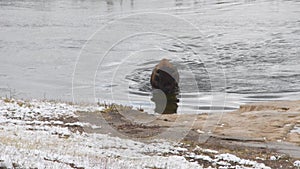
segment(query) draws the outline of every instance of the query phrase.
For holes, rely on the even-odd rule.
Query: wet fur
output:
[[[170,63],[167,59],[162,59],[159,63],[159,64],[155,66],[154,70],[152,72],[151,78],[150,82],[153,89],[161,89],[164,93],[169,94],[173,94],[178,92],[179,74],[177,68]]]

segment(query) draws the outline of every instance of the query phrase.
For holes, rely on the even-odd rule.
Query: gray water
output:
[[[7,97],[47,99],[81,102],[112,102],[125,104],[143,108],[150,112],[153,108],[149,78],[153,67],[163,58],[167,58],[176,65],[180,73],[179,113],[198,113],[212,111],[232,110],[245,103],[274,100],[291,100],[300,99],[300,30],[300,2],[296,0],[284,1],[277,1],[267,0],[263,1],[247,0],[243,1],[223,0],[212,1],[196,0],[166,0],[162,1],[150,0],[93,0],[89,1],[77,0],[30,1],[16,0],[1,0],[0,8],[0,96]]]

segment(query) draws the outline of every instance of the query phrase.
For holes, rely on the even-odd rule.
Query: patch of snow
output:
[[[46,168],[52,165],[59,168],[63,167],[70,168],[70,165],[79,166],[84,166],[87,168],[100,168],[104,166],[109,166],[113,168],[132,168],[133,166],[143,168],[201,168],[197,162],[188,162],[184,157],[173,155],[167,157],[155,155],[158,152],[165,153],[176,152],[178,148],[167,142],[159,142],[148,144],[119,138],[101,134],[82,134],[82,135],[69,132],[66,128],[62,128],[53,126],[46,126],[43,128],[40,126],[35,126],[36,131],[28,130],[23,126],[7,125],[0,134],[0,152],[7,155],[5,158],[1,157],[0,160],[4,160],[7,164],[4,166],[8,166],[14,162],[24,167],[31,167]],[[58,134],[71,135],[67,139],[58,137],[55,135]],[[26,157],[35,157],[30,159]]]
[[[185,148],[179,147],[176,147],[175,150],[177,150],[178,152],[182,152],[189,151]]]
[[[191,152],[187,152],[186,157],[194,159],[192,158],[195,158],[195,153]]]
[[[296,126],[289,132],[294,133],[300,134],[300,127],[298,126]]]
[[[222,169],[223,168],[227,168],[227,166],[231,166],[231,164],[225,161],[218,161],[216,164],[220,165]]]
[[[296,167],[300,168],[300,161],[298,160],[296,161],[292,164]]]
[[[100,129],[102,127],[100,126],[95,125],[91,125],[89,126],[93,129]]]
[[[278,159],[274,156],[272,156],[271,155],[270,160],[275,161],[273,160],[277,160]]]
[[[194,149],[194,151],[200,151],[204,153],[207,153],[218,154],[219,152],[215,150],[208,149],[204,149],[198,146],[197,145]]]
[[[0,111],[5,114],[16,119],[22,119],[24,120],[41,115],[44,117],[61,117],[62,115],[76,117],[75,112],[78,111],[87,111],[91,112],[96,111],[103,111],[105,107],[99,106],[91,106],[69,105],[71,104],[53,102],[41,101],[34,100],[30,101],[14,100],[14,99],[7,101],[3,100],[5,99],[0,99]]]
[[[205,155],[195,155],[194,159],[199,160],[200,159],[206,161],[211,162],[214,160],[210,157]]]
[[[6,155],[2,154],[0,157],[0,168],[13,168],[13,166],[10,158]]]
[[[242,159],[234,155],[227,153],[225,154],[220,154],[215,156],[216,158],[216,159],[225,161],[230,162],[236,163],[242,165],[253,166],[254,168],[269,169],[271,168],[266,166],[262,163],[259,163],[255,161],[244,159]]]
[[[260,157],[256,157],[255,159],[265,161],[265,159]]]
[[[199,129],[195,130],[198,132],[196,133],[202,134],[206,133],[205,132]]]

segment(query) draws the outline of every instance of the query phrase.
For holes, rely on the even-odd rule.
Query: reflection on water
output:
[[[176,114],[177,112],[178,105],[179,99],[177,98],[177,94],[166,94],[160,90],[158,89],[156,89],[152,91],[152,96],[151,101],[153,101],[155,103],[155,107],[154,112],[161,114]]]

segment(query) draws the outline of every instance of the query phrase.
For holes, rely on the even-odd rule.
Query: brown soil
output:
[[[229,153],[237,155],[238,157],[252,160],[263,163],[273,168],[293,168],[293,161],[300,158],[300,134],[295,132],[291,134],[291,130],[296,126],[300,126],[300,101],[285,101],[283,102],[278,102],[260,103],[244,105],[237,110],[233,112],[221,114],[182,115],[172,114],[157,116],[134,110],[112,110],[108,112],[78,112],[79,117],[79,121],[86,122],[100,126],[100,129],[84,128],[86,132],[106,133],[116,136],[134,139],[141,139],[147,141],[151,141],[155,136],[165,132],[169,129],[173,129],[171,133],[170,137],[164,138],[175,142],[179,135],[187,131],[184,135],[186,137],[180,139],[184,146],[193,151],[196,146],[216,150],[222,153]],[[279,158],[274,161],[270,160],[271,155]],[[205,166],[207,162],[203,161],[198,161]],[[212,156],[214,154],[207,154]]]

